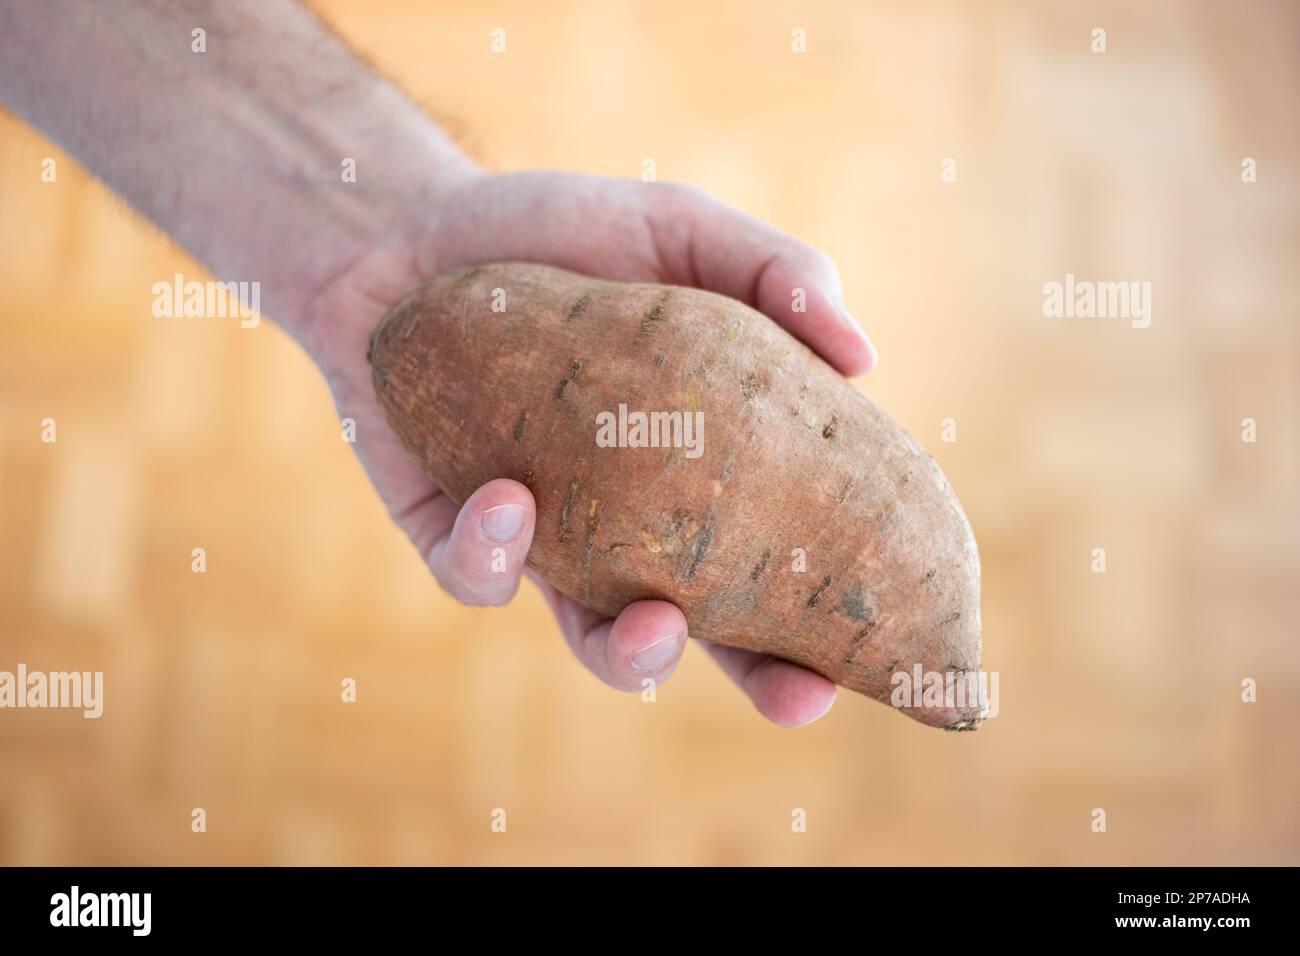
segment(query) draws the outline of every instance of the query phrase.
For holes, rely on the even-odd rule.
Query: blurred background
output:
[[[638,177],[650,158],[660,179],[690,182],[823,248],[840,264],[851,308],[881,347],[882,365],[858,384],[935,455],[964,503],[983,555],[984,668],[1000,673],[1000,713],[975,734],[940,734],[844,691],[829,716],[798,732],[768,726],[697,647],[651,705],[605,688],[576,664],[530,585],[507,610],[461,608],[442,595],[372,493],[313,365],[276,327],[153,318],[151,284],[200,268],[28,126],[0,112],[0,668],[105,670],[105,717],[91,721],[72,711],[0,710],[0,862],[8,864],[708,864],[1300,864],[1300,323],[1300,82],[1300,7],[1293,3],[465,3],[339,0],[315,5],[342,35],[440,117],[479,160],[497,171],[544,167]],[[1152,322],[1043,318],[1043,286],[1066,277],[1152,282]],[[493,28],[507,29],[507,53],[489,52]],[[58,160],[57,184],[40,182],[45,156]],[[42,419],[57,420],[57,444],[41,443]],[[344,678],[357,680],[357,703],[339,702]],[[207,550],[207,573],[190,572],[195,547]],[[1243,679],[1257,680],[1258,702],[1242,703]],[[195,807],[207,811],[207,833],[190,831]],[[493,809],[507,810],[507,832],[491,832]],[[1257,442],[1242,442],[1242,419],[1256,420]],[[791,832],[794,809],[807,812],[807,833]],[[807,53],[792,52],[793,30],[806,30]],[[1107,832],[1093,832],[1093,808],[1107,811]],[[1093,572],[1093,548],[1106,549],[1106,573]],[[1255,159],[1257,182],[1242,182],[1243,159]],[[1091,52],[1096,27],[1106,29],[1106,53]]]

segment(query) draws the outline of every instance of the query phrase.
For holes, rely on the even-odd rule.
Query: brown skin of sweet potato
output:
[[[390,310],[370,337],[374,387],[392,428],[434,481],[458,503],[491,478],[512,478],[530,487],[537,504],[536,530],[528,560],[551,584],[589,608],[612,616],[637,599],[663,599],[683,609],[692,637],[780,656],[816,671],[841,685],[889,704],[895,672],[976,672],[980,665],[979,559],[970,526],[936,463],[884,413],[800,342],[760,313],[726,297],[694,289],[600,281],[539,265],[502,263],[435,277]],[[682,447],[599,447],[598,414],[632,411],[703,411],[703,454],[692,459]],[[923,723],[958,730],[979,725],[979,707],[901,707]]]

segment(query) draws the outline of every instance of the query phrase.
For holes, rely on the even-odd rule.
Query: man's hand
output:
[[[875,362],[872,347],[843,308],[838,275],[822,254],[689,188],[561,174],[484,175],[400,90],[360,64],[327,28],[293,0],[191,0],[94,4],[74,0],[0,5],[0,99],[54,139],[223,279],[260,282],[264,311],[307,347],[328,378],[341,413],[358,422],[358,453],[395,521],[406,530],[443,586],[458,599],[475,604],[502,604],[515,593],[531,540],[535,510],[529,490],[512,481],[490,481],[459,509],[420,472],[388,429],[376,401],[365,356],[369,332],[389,306],[431,274],[475,263],[516,260],[550,263],[595,277],[697,286],[747,302],[787,328],[847,375],[863,372]],[[672,672],[685,644],[686,623],[680,610],[665,602],[638,602],[609,622],[540,583],[575,654],[612,687],[638,690],[646,677],[661,681]],[[826,713],[836,693],[831,682],[794,665],[741,650],[705,645],[763,714],[782,725],[798,726]],[[507,552],[507,573],[485,573],[498,546]],[[795,289],[803,289],[806,311],[792,311]]]
[[[357,421],[357,452],[395,521],[406,531],[443,587],[458,600],[475,605],[504,605],[515,593],[521,573],[528,573],[542,589],[573,652],[595,675],[618,690],[639,691],[646,677],[661,683],[673,672],[686,644],[687,624],[679,608],[662,601],[637,601],[612,621],[582,607],[524,568],[534,528],[535,504],[526,486],[503,478],[484,485],[460,508],[428,480],[389,431],[374,394],[366,354],[368,335],[386,309],[428,276],[472,264],[506,261],[544,262],[600,278],[695,286],[733,297],[765,312],[846,374],[864,373],[875,361],[874,349],[844,309],[837,270],[822,254],[687,187],[554,173],[472,177],[448,197],[414,247],[372,252],[326,287],[311,306],[300,335],[331,383],[340,414]],[[705,643],[705,647],[768,719],[784,726],[799,726],[822,716],[834,702],[835,685],[817,674],[777,658]],[[495,548],[506,551],[505,572],[490,571]],[[807,311],[792,311],[796,289],[802,289]]]

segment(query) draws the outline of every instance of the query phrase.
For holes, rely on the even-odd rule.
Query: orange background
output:
[[[271,324],[152,318],[152,283],[199,268],[32,129],[0,115],[0,669],[105,670],[105,717],[58,711],[0,711],[0,863],[1300,863],[1300,653],[1300,327],[1297,323],[1300,8],[1292,3],[1007,4],[893,3],[320,3],[338,31],[433,110],[490,169],[549,167],[638,177],[650,157],[660,178],[688,181],[827,250],[842,267],[849,305],[881,346],[882,365],[859,384],[934,453],[964,502],[983,554],[985,668],[1000,672],[1000,714],[975,734],[939,734],[846,692],[823,721],[794,733],[766,725],[696,647],[652,705],[607,689],[577,666],[531,587],[506,610],[468,610],[442,596],[368,487],[313,365]],[[1070,272],[1082,279],[1151,281],[1153,324],[1042,317],[1042,286]],[[339,702],[342,678],[358,680],[358,703]],[[490,30],[507,29],[507,53],[489,53]],[[43,157],[58,159],[57,183],[39,181]],[[1242,157],[1257,159],[1258,183],[1241,183]],[[193,547],[207,549],[207,574],[190,573]],[[44,417],[57,419],[57,444],[39,441]],[[1107,53],[1089,52],[1095,26],[1107,29]],[[1240,701],[1244,677],[1258,680],[1258,703]],[[808,53],[790,52],[793,28],[807,30]],[[1258,442],[1241,442],[1242,418],[1257,419]],[[207,810],[207,833],[190,832],[193,807]],[[957,183],[940,181],[943,158],[957,159]],[[507,832],[490,832],[492,809],[507,810]],[[1108,572],[1091,572],[1094,547],[1106,548]],[[1092,808],[1107,810],[1107,833],[1092,832]],[[807,833],[791,832],[792,809],[807,811]],[[943,418],[957,422],[957,442],[939,441]]]

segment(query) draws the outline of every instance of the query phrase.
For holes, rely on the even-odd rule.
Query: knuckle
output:
[[[445,591],[458,602],[469,606],[484,607],[504,605],[512,599],[518,588],[518,576],[514,574],[496,574],[478,575],[462,571],[446,575],[440,579],[440,583]]]
[[[507,589],[501,588],[463,588],[459,593],[454,595],[460,603],[470,606],[479,607],[498,607],[509,603],[514,593],[514,588]]]
[[[830,256],[818,249],[802,243],[805,256],[811,269],[833,283],[838,286],[840,282],[840,274],[837,266]]]
[[[675,182],[657,182],[646,184],[652,195],[656,195],[659,200],[668,206],[679,209],[712,201],[712,197],[704,190],[691,184]]]

